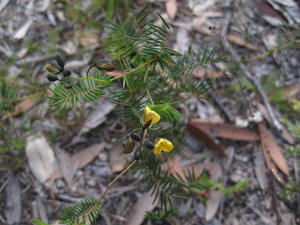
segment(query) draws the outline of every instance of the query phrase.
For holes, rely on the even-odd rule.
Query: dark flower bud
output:
[[[60,79],[56,76],[57,75],[49,74],[48,73],[47,78],[50,82],[53,82],[58,80]]]
[[[46,66],[46,70],[50,73],[55,74],[59,74],[61,71],[61,69],[51,64],[47,64]]]
[[[68,89],[72,88],[73,84],[73,82],[71,80],[67,79],[66,78],[63,82],[64,87],[67,89]]]
[[[128,140],[122,143],[123,148],[122,152],[125,154],[131,153],[134,149],[135,143],[134,141],[130,139],[131,140]]]
[[[140,140],[140,135],[134,132],[135,133],[133,133],[130,135],[133,140],[137,142],[140,142],[141,138]]]
[[[148,149],[153,149],[154,147],[153,143],[150,141],[145,141],[144,146]]]
[[[63,76],[66,77],[67,77],[71,75],[71,71],[67,70],[63,71]]]
[[[115,70],[116,69],[116,65],[109,63],[105,63],[107,64],[96,64],[95,66],[100,70],[105,70],[110,72]]]
[[[134,153],[134,159],[137,160],[141,159],[142,155],[142,150],[141,149],[137,149]]]
[[[64,68],[65,62],[63,58],[59,55],[56,56],[56,60],[57,64],[61,67],[62,70]]]

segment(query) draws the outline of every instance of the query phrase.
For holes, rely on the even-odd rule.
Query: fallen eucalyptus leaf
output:
[[[55,169],[56,163],[56,161],[54,153],[52,149],[43,135],[38,134],[38,135],[29,136],[27,139],[26,149],[26,153],[29,163],[29,165],[33,173],[40,182],[44,183],[51,175]]]

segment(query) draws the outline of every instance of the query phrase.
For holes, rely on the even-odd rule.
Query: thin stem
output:
[[[133,160],[125,169],[110,182],[107,187],[105,191],[100,197],[100,201],[104,199],[105,195],[106,195],[113,185],[113,184],[117,182],[121,176],[125,174],[137,161],[138,160]]]
[[[288,43],[284,45],[277,48],[275,48],[269,51],[262,54],[242,60],[240,61],[243,62],[248,62],[256,60],[264,57],[269,55],[277,53],[279,51],[294,45],[295,44],[300,43],[300,38],[299,40],[295,40]]]
[[[154,104],[154,102],[147,87],[146,86],[146,91],[150,101],[153,106]]]
[[[135,72],[141,68],[147,65],[148,65],[154,61],[154,59],[152,59],[147,62],[143,64],[142,64],[128,72],[124,73],[124,74],[117,77],[111,79],[111,81],[112,81],[122,78]]]
[[[75,78],[71,77],[72,80],[80,81],[81,80],[88,80],[86,79],[91,80],[93,80],[99,82],[105,82],[105,80],[98,79],[93,77],[87,77],[79,78]]]

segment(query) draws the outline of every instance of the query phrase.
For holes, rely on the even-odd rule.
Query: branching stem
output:
[[[137,162],[137,160],[133,160],[125,169],[110,182],[107,187],[104,193],[102,195],[101,193],[100,200],[101,201],[103,200],[105,196],[112,187],[114,183],[116,183],[119,179],[123,175]]]

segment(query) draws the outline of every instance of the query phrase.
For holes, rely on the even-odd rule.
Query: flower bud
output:
[[[134,159],[137,160],[141,159],[142,155],[142,150],[141,149],[137,149],[134,153]]]
[[[50,82],[53,82],[58,80],[60,79],[56,76],[57,75],[49,74],[48,73],[47,78]]]
[[[140,135],[134,132],[135,133],[131,133],[131,135],[130,135],[133,140],[137,142],[140,142],[141,138],[140,140]]]
[[[67,77],[71,75],[71,71],[67,70],[63,71],[63,76],[66,77]]]
[[[147,149],[151,149],[151,151],[154,147],[153,143],[150,141],[145,141],[144,145]]]
[[[65,62],[63,58],[59,55],[56,56],[56,61],[58,65],[59,65],[61,69],[64,69]]]
[[[73,82],[71,80],[67,79],[66,78],[63,82],[64,87],[67,89],[68,89],[72,88],[73,84]]]
[[[50,73],[55,74],[59,74],[61,71],[61,69],[53,65],[49,64],[46,65],[46,70]]]
[[[110,71],[109,72],[116,70],[114,69],[116,69],[116,65],[109,63],[105,63],[107,64],[98,64],[94,65],[100,70]]]

